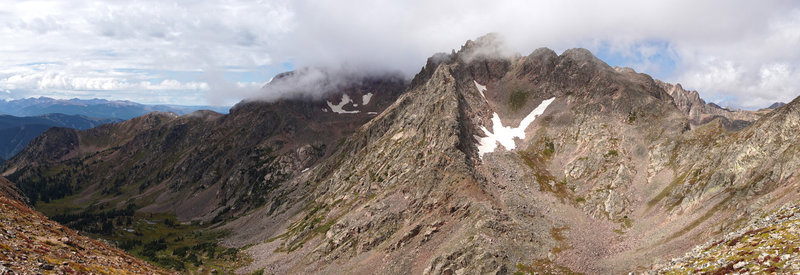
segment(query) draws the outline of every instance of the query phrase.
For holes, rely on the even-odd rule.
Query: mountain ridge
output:
[[[534,91],[544,91],[533,95],[523,106],[537,106],[540,99],[555,95],[557,99],[533,125],[542,124],[552,126],[572,116],[568,113],[557,115],[564,108],[565,100],[577,104],[571,110],[586,114],[585,118],[599,117],[603,120],[588,120],[578,129],[566,128],[562,135],[534,134],[526,140],[534,141],[516,152],[488,154],[478,167],[489,164],[490,174],[471,172],[457,173],[478,182],[466,186],[479,186],[477,193],[492,203],[494,211],[487,211],[483,203],[471,203],[475,199],[443,186],[429,188],[459,199],[439,200],[441,204],[425,204],[427,193],[414,192],[413,176],[400,174],[394,179],[392,171],[377,170],[358,177],[353,187],[337,187],[342,190],[359,186],[382,186],[381,182],[411,181],[398,187],[411,192],[405,196],[393,195],[392,187],[373,189],[361,189],[355,194],[363,194],[376,199],[336,204],[342,199],[348,201],[346,195],[336,189],[323,192],[306,209],[317,209],[295,217],[295,223],[284,224],[284,229],[273,230],[277,239],[250,249],[260,264],[250,268],[262,267],[271,272],[327,272],[342,268],[356,272],[376,271],[389,272],[404,270],[419,272],[442,273],[461,270],[480,270],[484,272],[511,272],[516,267],[507,263],[519,262],[516,268],[523,270],[558,266],[591,273],[614,273],[636,269],[644,271],[660,257],[669,257],[677,251],[686,251],[694,241],[694,235],[685,234],[689,232],[708,237],[714,236],[714,222],[723,222],[716,228],[735,228],[743,213],[720,211],[756,197],[768,202],[772,192],[781,192],[774,183],[763,187],[745,185],[731,190],[722,189],[726,184],[714,178],[702,188],[706,194],[697,194],[696,179],[675,174],[689,174],[682,167],[693,167],[687,163],[698,162],[689,160],[672,169],[670,157],[688,151],[697,151],[697,148],[671,147],[675,139],[735,152],[743,144],[760,144],[756,141],[741,140],[737,137],[760,131],[755,127],[776,122],[770,119],[783,113],[791,114],[790,107],[779,113],[772,113],[756,121],[754,125],[733,134],[728,133],[719,121],[691,131],[689,119],[674,103],[673,98],[650,77],[625,73],[614,73],[607,65],[597,64],[581,50],[568,51],[563,57],[547,54],[548,50],[541,50],[535,55],[537,59],[514,61],[488,59],[447,66],[447,61],[458,60],[457,56],[438,55],[429,60],[437,69],[423,68],[404,98],[423,94],[448,98],[451,90],[459,91],[452,102],[459,102],[459,111],[442,112],[448,108],[441,109],[433,116],[447,118],[456,113],[467,114],[457,119],[463,123],[449,137],[433,138],[428,142],[458,141],[451,148],[460,148],[455,153],[470,155],[469,136],[479,135],[474,125],[488,124],[488,112],[474,81],[487,87],[486,97],[491,108],[501,110],[514,101],[501,102],[503,94],[491,94],[497,87],[510,86],[518,75],[534,83]],[[525,219],[518,214],[531,206],[545,214],[547,222],[529,223],[528,230],[547,223],[551,228],[542,228],[540,232],[551,232],[551,236],[534,235],[531,241],[545,247],[535,248],[509,243],[501,245],[478,242],[474,238],[468,243],[470,248],[462,248],[468,237],[454,232],[454,228],[465,228],[460,221],[429,219],[424,215],[402,213],[422,209],[448,209],[453,211],[436,212],[440,218],[455,216],[464,209],[485,214],[467,217],[505,217],[488,223],[505,228],[501,230],[486,228],[477,230],[496,242],[509,241],[504,236],[524,236],[525,231],[502,220],[508,219],[521,224]],[[412,248],[423,248],[427,242],[437,243],[438,248],[433,256],[400,257],[391,252],[418,241],[419,245]],[[378,132],[361,128],[366,133],[377,134],[378,144],[374,150],[392,152],[393,145],[381,143],[381,135],[388,140],[396,136],[400,141],[406,135],[383,130]],[[557,207],[539,205],[497,189],[515,189],[513,193],[524,194],[561,204]],[[356,167],[372,167],[368,164],[352,165],[333,171],[334,178],[342,177],[331,182],[348,182],[349,171],[360,171]],[[755,178],[734,167],[712,177],[725,178],[724,174],[739,175],[740,183]],[[272,250],[290,254],[315,255],[306,261],[287,263],[287,258]],[[445,166],[465,162],[480,163],[476,157],[450,157],[450,161],[438,162]],[[385,255],[391,260],[377,271],[369,260],[375,258],[374,254]],[[319,220],[326,232],[324,238],[313,230],[315,224],[302,221]],[[630,247],[647,248],[648,252],[638,255],[625,254]],[[775,202],[758,205],[765,211],[792,197],[785,197]],[[440,184],[450,181],[427,174],[421,166],[417,172],[429,176]],[[786,152],[782,147],[762,146],[764,152]],[[639,131],[644,144],[629,139],[632,131]],[[504,68],[510,68],[510,79],[498,78]],[[581,133],[577,138],[582,141],[574,146],[569,133]],[[428,87],[438,89],[439,93],[428,94],[415,90],[424,90]],[[744,212],[748,216],[755,216],[761,209],[756,207]],[[671,153],[661,158],[660,147],[666,145]],[[577,74],[557,72],[559,68],[573,68]],[[461,121],[480,113],[474,124]],[[409,201],[409,196],[414,199],[405,211],[402,197]],[[734,140],[734,145],[714,144],[726,139]],[[403,167],[410,167],[401,161],[387,163],[380,166],[399,164]],[[630,81],[621,86],[606,79]],[[507,110],[504,116],[515,120],[513,110]],[[407,220],[399,228],[391,225],[398,220]],[[557,171],[566,168],[567,177],[558,176]],[[376,165],[382,162],[377,158],[365,157]],[[675,219],[675,224],[664,225],[660,221]],[[342,259],[339,264],[329,263],[326,259]],[[388,178],[373,178],[370,174],[387,175]],[[357,221],[352,217],[369,217],[367,221]],[[456,69],[460,66],[477,69],[474,71]],[[576,216],[568,219],[552,212]],[[790,158],[780,161],[784,163],[798,163]],[[609,118],[614,118],[615,126],[607,125]],[[532,186],[542,193],[524,190]],[[429,143],[424,140],[417,144],[423,148]],[[755,163],[766,156],[762,155],[749,162]],[[351,245],[356,249],[343,249],[343,244]],[[436,232],[445,232],[447,237],[437,236]],[[599,234],[601,238],[593,238],[589,232]],[[554,79],[564,81],[560,84],[549,82]],[[627,135],[614,138],[613,132]],[[359,153],[359,157],[344,159],[365,160]],[[393,107],[398,108],[405,101],[401,100]],[[721,163],[738,163],[734,161],[720,160]],[[598,169],[602,172],[595,174],[589,169]],[[586,143],[600,138],[600,143]],[[437,149],[436,152],[446,152],[450,149]],[[578,157],[572,157],[570,152],[577,152]],[[552,66],[536,66],[536,64],[552,64]],[[491,187],[499,183],[505,188]],[[546,74],[525,74],[532,71]],[[514,71],[516,61],[518,68],[527,68]],[[592,87],[588,89],[575,89],[575,87]],[[715,213],[721,216],[709,220]],[[547,72],[557,71],[552,77]],[[596,111],[608,113],[599,116]],[[620,251],[616,247],[629,247]],[[490,184],[480,178],[490,179]],[[476,71],[484,72],[475,77]],[[364,150],[369,157],[371,150]],[[609,126],[615,130],[603,130]],[[417,111],[423,115],[430,112]],[[468,76],[459,80],[459,75]],[[358,144],[373,144],[362,141]],[[416,159],[425,159],[423,154]],[[434,195],[430,200],[438,201]],[[728,156],[722,153],[713,155]]]
[[[67,100],[44,97],[37,98],[28,98],[12,100],[0,100],[0,114],[4,114],[22,117],[31,116],[39,116],[54,113],[59,113],[69,115],[81,115],[89,117],[123,119],[129,119],[155,111],[168,112],[172,112],[183,115],[201,109],[209,109],[221,113],[227,113],[229,107],[211,106],[191,106],[169,105],[150,105],[142,104],[130,101],[118,100],[94,99],[85,100],[75,98]]]
[[[430,196],[425,192],[414,192],[415,184],[413,184],[415,176],[403,175],[402,170],[397,174],[391,170],[385,172],[381,170],[368,172],[365,176],[356,176],[358,182],[367,181],[356,186],[362,186],[392,184],[397,178],[412,182],[404,184],[403,190],[410,189],[404,200],[410,200],[407,210],[403,210],[403,196],[398,197],[390,192],[386,194],[379,190],[392,189],[389,185],[385,188],[378,188],[375,195],[370,195],[370,191],[361,189],[355,194],[365,194],[368,198],[375,196],[375,201],[368,204],[369,208],[355,207],[348,211],[342,210],[335,202],[348,197],[337,198],[335,194],[344,195],[342,192],[328,191],[315,200],[316,202],[314,209],[322,208],[310,216],[306,216],[303,220],[315,220],[321,217],[317,213],[323,212],[320,223],[330,224],[330,230],[328,230],[322,243],[315,241],[307,244],[318,248],[314,250],[305,250],[304,248],[308,238],[315,239],[308,224],[300,223],[293,226],[287,226],[285,235],[278,235],[279,239],[267,244],[259,245],[251,249],[253,255],[265,255],[266,259],[256,256],[256,262],[263,262],[268,265],[257,265],[271,272],[310,272],[314,269],[318,272],[329,272],[334,268],[345,268],[354,272],[360,272],[368,270],[378,271],[370,268],[376,266],[367,262],[361,262],[357,260],[375,258],[370,256],[381,251],[389,251],[399,250],[406,245],[413,249],[418,246],[412,244],[419,242],[423,246],[428,242],[437,243],[442,247],[452,247],[438,252],[440,256],[427,258],[423,256],[418,261],[430,263],[420,266],[419,263],[414,264],[413,257],[407,260],[403,260],[395,256],[388,256],[393,262],[384,264],[380,272],[392,272],[412,268],[412,273],[419,273],[425,271],[432,273],[439,273],[458,270],[464,268],[486,272],[507,272],[514,269],[506,264],[515,258],[521,260],[533,254],[546,259],[550,249],[557,246],[557,241],[547,234],[533,237],[534,243],[545,244],[548,248],[544,247],[538,248],[527,245],[511,244],[504,240],[504,245],[500,245],[481,242],[463,249],[456,249],[451,245],[470,238],[463,233],[477,231],[490,236],[495,236],[497,228],[464,229],[464,223],[444,217],[456,216],[460,219],[468,218],[472,221],[484,220],[476,224],[499,223],[512,232],[519,232],[517,236],[524,236],[526,230],[508,223],[512,220],[508,213],[496,208],[502,205],[502,199],[493,196],[492,193],[497,192],[497,188],[487,182],[487,178],[477,172],[472,172],[470,167],[480,162],[473,144],[478,141],[473,138],[477,133],[474,125],[470,125],[470,118],[477,113],[486,113],[486,104],[473,83],[473,78],[458,80],[451,75],[462,75],[469,76],[474,73],[470,68],[474,68],[478,71],[487,72],[486,68],[503,68],[505,62],[501,60],[493,60],[489,59],[476,62],[487,62],[482,64],[470,63],[463,65],[459,63],[447,65],[441,64],[436,64],[437,69],[432,71],[429,77],[417,78],[413,81],[419,84],[409,92],[389,109],[384,115],[389,116],[395,112],[403,112],[402,106],[416,106],[420,104],[404,103],[409,102],[421,101],[434,102],[430,108],[444,108],[449,115],[443,115],[441,111],[434,114],[434,116],[448,118],[453,117],[455,121],[461,121],[443,129],[462,129],[454,131],[444,131],[445,136],[438,138],[431,138],[432,145],[447,140],[441,145],[451,149],[442,148],[429,151],[434,152],[453,152],[451,157],[433,163],[438,163],[444,167],[452,167],[449,173],[461,172],[455,174],[454,178],[466,177],[473,180],[456,180],[458,186],[469,186],[474,195],[465,196],[458,190],[449,189],[445,183],[429,187],[436,191],[432,194],[453,194],[446,197]],[[328,268],[324,268],[325,260],[322,260],[323,266],[319,271],[314,266],[320,262],[314,262],[319,256],[313,256],[309,262],[287,264],[286,259],[278,256],[277,260],[280,265],[271,265],[270,254],[264,252],[273,250],[280,251],[288,250],[289,253],[298,253],[310,255],[326,255],[322,259],[329,257],[335,259],[349,255],[346,259],[353,259],[353,263],[343,266],[335,264]],[[400,142],[405,139],[412,139],[411,144],[418,144],[424,148],[428,143],[424,139],[417,142],[414,138],[419,138],[419,133],[410,133],[407,137],[404,130],[383,130],[379,132],[362,128],[362,131],[367,132],[376,139],[381,140]],[[584,53],[575,50],[575,54],[565,55],[564,59],[566,63],[579,66],[586,65],[595,67],[591,59],[586,59]],[[346,182],[350,173],[345,171],[355,171],[356,175],[367,172],[351,167],[372,167],[368,164],[352,164],[336,169],[333,175],[339,174],[342,179],[333,182]],[[439,220],[422,218],[421,222],[415,217],[420,214],[414,214],[415,209],[431,209],[441,217]],[[424,167],[416,166],[418,170],[413,170],[426,176],[422,178],[433,178],[435,182],[449,182],[447,177],[442,179],[424,171]],[[356,162],[365,159],[380,163],[379,157],[361,157],[361,153],[350,153],[360,155],[354,158],[343,157],[335,159],[352,159]],[[376,145],[375,151],[384,151],[393,152],[396,145],[389,145],[380,146]],[[412,224],[405,223],[399,228],[392,226],[394,220],[413,220]],[[449,245],[443,245],[443,238],[448,238],[446,233],[451,234],[449,238],[459,240]],[[555,193],[566,192],[562,189],[550,187],[545,183],[540,183],[549,187],[539,186],[541,188],[546,188]],[[368,220],[359,222],[347,216],[372,217]],[[359,248],[354,250],[341,248],[344,243]],[[368,233],[362,236],[361,232],[388,232],[375,236]],[[511,254],[507,251],[510,246],[522,251]],[[471,213],[479,212],[484,214],[460,216],[456,213]],[[438,107],[439,102],[450,104],[450,108]],[[340,216],[336,213],[349,213],[344,216],[330,220],[324,219]],[[480,197],[480,201],[492,202],[487,205],[481,202],[476,202],[474,196]],[[537,225],[525,223],[533,228],[541,228],[543,223]],[[359,204],[358,199],[353,203],[340,203],[346,206]],[[385,175],[389,178],[367,176],[371,174]],[[376,121],[363,126],[367,127],[375,123],[379,125],[387,125]],[[351,141],[358,144],[373,144],[370,142]],[[390,154],[389,159],[405,159]],[[426,88],[435,89],[439,92],[425,92]],[[391,165],[397,164],[403,167],[415,167],[394,162]],[[544,227],[541,232],[550,232],[550,227]],[[367,155],[380,153],[363,150]],[[427,100],[426,97],[437,98],[441,97],[441,100]],[[395,117],[406,117],[411,120],[414,115],[404,116],[398,115]],[[424,154],[415,158],[423,160],[427,158]],[[484,79],[492,79],[491,75],[483,74]],[[305,267],[305,269],[292,269],[291,266],[300,267]],[[381,201],[393,201],[390,206]],[[664,92],[654,94],[663,98]],[[493,219],[486,217],[498,216],[499,220]],[[418,127],[410,127],[410,129],[417,129],[427,132]],[[423,68],[423,72],[430,72],[429,68]],[[490,237],[490,239],[503,240],[503,238]],[[431,112],[421,111],[416,113],[426,114]],[[409,99],[413,96],[420,97],[420,99]],[[429,150],[416,150],[412,151],[428,152]],[[434,121],[432,127],[439,128]],[[404,215],[402,211],[413,211]],[[531,163],[538,161],[534,159],[529,159]],[[423,122],[429,119],[418,118]],[[523,160],[522,163],[515,165],[526,165]],[[345,190],[349,187],[337,187]],[[492,85],[486,84],[490,90]],[[488,64],[496,61],[501,63]],[[436,232],[446,232],[437,235]],[[389,213],[382,213],[385,209]],[[451,235],[457,232],[462,232],[459,234]],[[357,256],[363,252],[364,256]],[[456,263],[470,263],[465,265]],[[410,252],[414,255],[419,252]],[[544,114],[546,122],[547,113]],[[437,62],[429,62],[430,65]],[[297,252],[291,252],[295,248]],[[251,271],[246,269],[242,272]],[[300,225],[306,229],[301,229]],[[491,154],[487,157],[492,158]],[[377,144],[385,144],[381,142]],[[326,174],[322,172],[314,172]],[[352,253],[356,253],[354,257]]]
[[[673,97],[676,104],[690,119],[690,123],[693,128],[709,122],[715,119],[720,119],[727,130],[737,131],[746,127],[761,116],[756,112],[741,110],[733,110],[721,107],[713,103],[706,103],[699,95],[698,91],[687,91],[679,84],[673,84],[657,81],[658,84]]]
[[[466,43],[457,51],[433,55],[410,83],[379,79],[326,95],[320,90],[318,101],[281,100],[274,103],[244,102],[234,107],[228,116],[205,112],[179,117],[155,114],[86,131],[52,129],[3,166],[3,174],[16,179],[27,193],[44,181],[35,175],[66,165],[53,177],[94,183],[69,188],[80,194],[54,200],[80,202],[93,193],[118,204],[90,203],[105,209],[119,209],[129,197],[149,203],[136,211],[151,213],[175,211],[178,220],[211,223],[231,234],[221,238],[223,246],[241,248],[255,260],[236,272],[299,273],[447,273],[578,272],[598,274],[646,271],[703,243],[742,228],[743,224],[796,199],[800,124],[800,99],[756,117],[741,129],[725,123],[737,116],[707,119],[707,115],[723,114],[691,93],[630,70],[613,68],[584,49],[570,49],[559,55],[543,47],[526,56],[506,53],[498,36],[488,35]],[[500,144],[490,153],[479,152],[480,141],[500,126],[516,127],[542,105],[544,109],[509,145]],[[380,105],[375,115],[363,106],[370,104]],[[52,204],[30,196],[45,208]],[[85,165],[94,169],[72,171]]]
[[[93,118],[77,115],[51,114],[46,114],[41,116],[29,117],[18,117],[7,115],[0,115],[0,157],[6,159],[10,158],[23,149],[28,143],[31,140],[51,127],[64,127],[78,129],[86,129],[109,123],[122,121],[118,119],[105,119]]]

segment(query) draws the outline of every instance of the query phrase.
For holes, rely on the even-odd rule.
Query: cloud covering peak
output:
[[[437,52],[448,52],[469,40],[494,31],[503,36],[510,51],[526,54],[540,47],[550,47],[558,52],[575,47],[586,47],[611,65],[627,66],[669,82],[679,82],[689,89],[697,89],[705,99],[736,107],[759,108],[776,101],[789,101],[800,93],[800,5],[794,1],[576,1],[453,1],[314,1],[308,0],[232,1],[11,1],[6,2],[0,16],[0,34],[6,42],[0,48],[0,98],[46,95],[67,97],[84,96],[134,100],[146,102],[206,104],[210,101],[232,103],[255,91],[278,72],[309,66],[358,68],[363,71],[401,70],[408,77],[419,70],[426,58]]]

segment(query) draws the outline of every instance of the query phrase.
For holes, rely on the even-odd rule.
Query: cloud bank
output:
[[[343,66],[365,72],[399,70],[410,76],[419,70],[427,57],[437,52],[448,52],[466,41],[490,32],[500,33],[514,51],[526,54],[539,47],[550,47],[558,52],[575,47],[586,47],[612,65],[628,66],[669,82],[681,82],[684,87],[697,90],[708,100],[735,107],[758,108],[776,101],[789,101],[800,94],[800,34],[800,4],[795,1],[574,1],[483,1],[473,0],[415,1],[319,1],[305,0],[243,1],[116,1],[96,2],[79,1],[10,1],[0,14],[0,35],[7,41],[0,46],[0,97],[53,93],[81,93],[113,98],[142,91],[146,98],[157,94],[170,103],[234,102],[254,94],[269,92],[257,90],[279,71],[308,66]]]

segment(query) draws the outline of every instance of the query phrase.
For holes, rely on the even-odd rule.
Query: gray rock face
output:
[[[657,81],[658,85],[673,97],[674,101],[678,108],[686,114],[692,126],[695,127],[705,124],[716,119],[720,119],[727,130],[737,131],[747,127],[760,117],[758,113],[750,111],[740,110],[731,110],[726,108],[722,108],[715,104],[711,103],[707,103],[699,97],[698,91],[687,91],[679,84],[673,85],[665,82]]]
[[[313,190],[305,207],[274,241],[249,249],[256,261],[242,272],[262,268],[276,272],[332,272],[344,269],[356,272],[462,273],[473,269],[480,273],[503,273],[524,270],[570,270],[589,273],[619,273],[646,267],[688,249],[698,241],[736,228],[736,220],[770,208],[776,191],[797,180],[790,175],[798,161],[792,153],[796,119],[790,105],[767,115],[745,129],[730,126],[730,121],[755,121],[759,116],[745,112],[731,112],[706,103],[692,94],[631,71],[613,69],[584,50],[570,50],[561,55],[541,48],[527,57],[477,53],[498,53],[495,36],[469,42],[457,53],[433,56],[413,81],[409,92],[379,117],[364,125],[329,159],[301,181]],[[553,96],[556,100],[525,131],[525,138],[515,140],[515,149],[501,147],[490,153],[478,155],[477,142],[485,135],[481,128],[493,129],[492,115],[500,116],[503,126],[514,127],[544,100]],[[763,201],[744,210],[741,204],[752,200]],[[764,160],[777,153],[781,157],[774,162]]]
[[[474,55],[484,44],[495,50],[492,38],[468,43],[454,55],[434,57],[415,79],[410,90],[385,112],[364,126],[344,143],[340,150],[302,181],[314,190],[304,211],[273,242],[251,248],[256,264],[240,271],[247,272],[262,268],[275,272],[331,272],[343,268],[357,272],[457,273],[478,269],[480,273],[511,272],[519,268],[515,263],[551,266],[570,265],[576,256],[562,257],[573,245],[566,242],[568,230],[582,231],[591,223],[598,223],[614,238],[613,229],[629,228],[641,199],[635,191],[648,181],[648,148],[653,144],[661,144],[682,135],[688,128],[688,121],[672,103],[672,99],[648,76],[620,74],[584,50],[571,50],[560,56],[547,49],[541,49],[526,57],[504,57]],[[546,98],[557,98],[527,131],[526,139],[517,141],[516,150],[498,149],[481,157],[476,148],[482,126],[490,128],[492,113],[498,113],[504,126],[516,125]],[[570,267],[582,271],[615,271],[626,268],[590,267],[576,265]],[[285,257],[268,251],[279,251],[299,260],[287,262]],[[475,82],[488,86],[483,96],[477,89]],[[596,259],[605,255],[592,254]]]
[[[800,251],[797,240],[800,235],[800,207],[795,203],[785,205],[768,215],[749,221],[747,226],[734,232],[730,232],[719,238],[697,246],[684,256],[657,265],[648,274],[694,273],[770,273],[787,274],[800,272]]]
[[[7,198],[21,202],[25,204],[29,204],[30,203],[27,197],[24,196],[17,187],[13,183],[2,177],[0,177],[0,195],[7,197]]]
[[[199,183],[208,191],[196,191],[232,205],[236,200],[259,206],[228,215],[235,219],[219,227],[232,231],[224,243],[235,247],[247,246],[253,262],[237,271],[247,273],[263,269],[266,273],[386,273],[439,274],[532,272],[610,274],[651,270],[650,266],[690,250],[693,246],[740,228],[745,220],[755,219],[784,203],[798,200],[796,172],[800,163],[800,99],[758,117],[724,110],[703,102],[695,95],[629,70],[612,68],[581,48],[569,50],[560,55],[543,47],[526,56],[507,54],[497,36],[487,36],[467,43],[457,52],[432,56],[398,99],[375,117],[360,117],[360,123],[319,115],[321,106],[299,102],[288,105],[240,104],[226,117],[192,120],[188,118],[149,119],[120,125],[113,133],[126,138],[126,143],[103,146],[109,155],[135,156],[136,149],[146,148],[153,152],[148,161],[170,160],[173,143],[194,150],[162,165],[172,174],[162,182],[184,192]],[[21,158],[32,163],[58,163],[76,154],[74,145],[41,143],[6,166],[10,174],[26,171]],[[490,152],[478,149],[486,136],[500,136],[511,132],[513,146],[503,142]],[[548,99],[553,99],[541,114],[519,132],[512,132]],[[77,144],[102,135],[81,132],[64,134]],[[745,128],[731,128],[730,121],[755,121]],[[191,139],[199,137],[206,142],[195,147],[185,146]],[[330,136],[320,136],[337,126],[347,129]],[[210,168],[199,176],[193,172],[199,164]],[[207,218],[217,212],[189,212]],[[238,154],[225,154],[234,147]]]
[[[332,153],[340,140],[350,134],[392,103],[403,90],[406,82],[396,77],[366,78],[348,85],[342,84],[325,98],[311,99],[289,99],[276,102],[247,101],[236,105],[227,116],[206,110],[180,116],[169,113],[153,113],[123,122],[82,131],[61,128],[51,129],[36,139],[18,155],[4,163],[3,174],[18,184],[26,195],[35,199],[32,203],[70,196],[75,199],[95,198],[83,204],[88,207],[96,199],[118,198],[124,201],[150,196],[154,199],[140,205],[145,212],[172,212],[180,219],[208,221],[230,217],[266,204],[269,197],[280,196],[280,191],[275,191],[285,181],[300,174]],[[346,94],[357,101],[345,106],[359,112],[343,114],[332,112],[326,101],[340,100]],[[373,94],[369,104],[363,104],[363,95]],[[56,171],[55,175],[44,177],[40,171]]]

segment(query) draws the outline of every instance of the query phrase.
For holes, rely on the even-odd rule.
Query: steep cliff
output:
[[[760,117],[761,113],[743,110],[732,110],[727,108],[723,108],[713,103],[706,103],[699,95],[698,91],[687,91],[679,84],[673,84],[657,81],[658,85],[672,96],[676,105],[687,115],[692,126],[694,127],[708,123],[716,119],[720,120],[725,128],[732,131],[738,131],[748,126]]]

